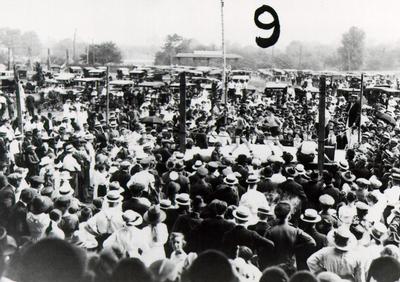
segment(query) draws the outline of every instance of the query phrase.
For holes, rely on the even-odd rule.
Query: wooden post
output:
[[[22,135],[23,133],[23,127],[22,114],[21,101],[19,85],[19,80],[18,73],[16,67],[16,65],[15,64],[13,68],[14,70],[14,76],[16,87],[16,95],[17,111],[18,123],[18,127],[21,133]]]
[[[11,70],[11,49],[12,48],[8,47],[8,70]]]
[[[52,70],[51,69],[50,53],[50,49],[48,47],[48,54],[47,63],[48,71]]]
[[[361,127],[362,112],[363,96],[363,84],[364,76],[362,72],[361,76],[361,80],[360,93],[360,117],[358,133],[358,143],[362,142],[361,141],[361,134],[362,136]]]
[[[68,66],[69,62],[69,51],[70,50],[66,49],[66,66]]]
[[[326,80],[325,76],[321,76],[320,79],[320,84],[319,93],[320,91],[319,100],[319,121],[318,136],[318,169],[321,176],[324,168],[325,153],[324,151],[325,139],[325,107],[326,85]]]
[[[184,153],[186,149],[186,81],[185,72],[180,73],[180,98],[179,111],[180,115],[179,120],[179,136],[180,150],[183,154]]]
[[[89,65],[89,50],[90,46],[89,44],[87,48],[86,61],[87,65]]]
[[[107,127],[109,124],[109,66],[107,66],[106,73],[106,119]]]

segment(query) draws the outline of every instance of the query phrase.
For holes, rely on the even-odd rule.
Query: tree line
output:
[[[366,46],[366,33],[361,29],[357,27],[351,27],[348,31],[344,33],[339,46],[335,46],[326,44],[301,42],[302,41],[292,41],[284,49],[280,49],[272,47],[266,50],[253,46],[249,46],[245,47],[227,42],[227,52],[241,55],[242,59],[233,67],[254,69],[267,68],[301,69],[322,70],[341,70],[345,71],[364,70],[393,70],[400,67],[400,42],[397,44],[383,44]],[[155,55],[155,64],[160,65],[169,65],[175,55],[181,52],[191,52],[195,50],[219,50],[215,45],[203,45],[193,39],[184,38],[176,34],[168,35],[163,46]]]

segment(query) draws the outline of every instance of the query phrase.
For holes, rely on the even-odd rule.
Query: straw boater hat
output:
[[[197,160],[193,166],[192,165],[193,170],[196,170],[203,166],[203,164],[201,160]]]
[[[143,220],[142,216],[138,213],[132,210],[127,210],[123,213],[122,218],[126,224],[126,225],[131,226],[137,226],[141,224],[142,224]]]
[[[302,221],[310,223],[316,223],[321,221],[321,217],[315,209],[306,209],[304,213],[300,217]]]
[[[109,186],[109,191],[116,191],[120,193],[123,193],[124,191],[124,189],[120,186],[119,182],[115,181],[114,181],[110,183]]]
[[[306,171],[305,170],[304,165],[300,164],[297,164],[295,168],[295,170],[296,170],[298,174],[305,174]]]
[[[190,198],[189,194],[185,193],[181,193],[176,196],[176,203],[180,206],[189,206],[190,204]]]
[[[338,162],[338,164],[339,168],[343,170],[347,170],[349,169],[349,165],[347,161],[346,160],[342,160]]]
[[[355,237],[346,226],[343,225],[336,229],[330,231],[327,236],[328,242],[336,248],[342,251],[348,251],[352,249],[356,246],[357,239]]]
[[[246,183],[251,184],[255,184],[259,182],[261,180],[257,177],[258,176],[254,174],[250,174],[247,179],[246,182]]]
[[[238,184],[238,179],[237,179],[235,174],[232,173],[232,174],[227,175],[224,179],[224,183],[228,185],[234,185]]]
[[[386,234],[387,230],[388,230],[386,226],[383,223],[379,222],[375,222],[371,230],[371,236],[375,239],[379,241],[380,241],[383,235]]]
[[[250,211],[247,207],[243,206],[240,206],[233,211],[233,216],[237,219],[243,221],[249,221],[250,217]]]
[[[109,191],[106,196],[106,198],[107,202],[112,203],[120,202],[121,201],[123,197],[121,195],[118,191]]]
[[[74,190],[72,189],[70,185],[63,185],[59,188],[59,192],[60,196],[70,196],[74,194]]]
[[[162,222],[165,220],[166,216],[165,212],[161,210],[159,206],[151,206],[148,211],[144,214],[144,220],[149,223],[154,225],[158,223]]]
[[[348,182],[353,182],[356,178],[356,176],[350,171],[346,171],[341,174],[343,179]]]

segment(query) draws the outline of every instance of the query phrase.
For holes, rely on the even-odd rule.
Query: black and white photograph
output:
[[[400,1],[394,0],[113,0],[1,0],[0,5],[0,282],[400,282]]]

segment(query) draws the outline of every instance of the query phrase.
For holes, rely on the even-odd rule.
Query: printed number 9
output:
[[[267,5],[263,5],[256,10],[254,16],[254,21],[257,27],[261,29],[268,30],[274,28],[272,35],[268,38],[258,37],[256,37],[256,42],[259,47],[263,48],[267,48],[273,45],[278,41],[280,34],[280,27],[279,18],[275,10],[271,7]],[[267,23],[267,24],[260,22],[259,18],[263,13],[267,12],[273,17],[273,21],[271,23]]]

